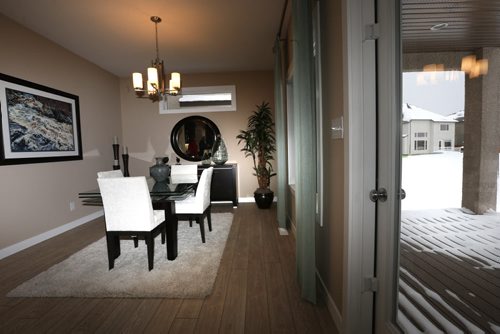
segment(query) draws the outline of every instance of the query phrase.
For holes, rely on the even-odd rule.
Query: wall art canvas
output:
[[[82,160],[82,154],[79,112],[79,101],[78,96],[0,73],[0,123],[1,127],[0,148],[0,165],[48,162],[70,160]]]

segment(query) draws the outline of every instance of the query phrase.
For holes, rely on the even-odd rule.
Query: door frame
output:
[[[378,134],[378,171],[377,175],[379,186],[386,188],[388,195],[387,202],[377,203],[377,223],[376,274],[379,283],[375,306],[374,333],[399,333],[401,329],[396,325],[397,310],[399,254],[399,234],[401,214],[400,200],[401,184],[401,144],[402,140],[401,121],[401,57],[400,0],[377,0],[377,9],[380,35],[378,53],[378,80],[377,84],[378,116],[377,130]]]

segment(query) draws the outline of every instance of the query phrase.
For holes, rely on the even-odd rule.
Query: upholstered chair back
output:
[[[170,173],[171,182],[169,182],[173,184],[188,183],[198,183],[197,170],[198,165],[194,164],[189,164],[187,165],[172,165]]]
[[[149,190],[144,176],[138,177],[129,177],[97,178],[104,207],[106,226],[107,231],[149,231],[158,225],[161,221],[155,221]]]
[[[124,176],[121,170],[112,170],[110,171],[101,171],[97,173],[99,179],[100,178],[111,178],[122,177]]]
[[[213,170],[213,167],[209,167],[211,168],[204,169],[201,175],[199,180],[198,185],[195,196],[196,197],[195,202],[200,205],[201,213],[210,205],[210,193]]]
[[[190,196],[185,199],[175,202],[175,209],[177,214],[202,214],[207,208],[210,204],[210,196],[211,182],[213,171],[213,167],[209,167],[211,168],[204,169],[200,177],[196,191],[195,196]]]

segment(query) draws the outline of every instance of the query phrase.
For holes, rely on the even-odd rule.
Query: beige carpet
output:
[[[209,232],[206,224],[206,243],[202,244],[199,228],[195,223],[191,229],[188,222],[180,220],[178,232],[178,258],[172,262],[166,259],[166,247],[161,243],[159,235],[155,240],[155,252],[154,269],[148,272],[146,247],[144,241],[140,241],[138,248],[134,248],[132,240],[121,240],[121,256],[115,260],[115,268],[109,271],[105,238],[99,240],[22,284],[7,294],[8,297],[153,297],[180,298],[203,298],[211,293],[233,218],[232,213],[213,213],[212,218],[213,231]]]

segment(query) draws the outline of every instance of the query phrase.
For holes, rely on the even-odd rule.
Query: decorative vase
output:
[[[129,155],[127,154],[122,154],[123,166],[123,173],[124,177],[128,177],[130,176],[129,169]]]
[[[226,146],[221,136],[217,136],[217,138],[212,151],[212,160],[215,164],[219,165],[223,165],[228,159],[228,155]]]
[[[150,167],[150,175],[154,178],[156,182],[163,182],[167,181],[168,178],[170,173],[170,168],[166,163],[168,162],[168,158],[164,157],[156,157],[155,160],[156,160],[156,164]]]
[[[117,170],[120,169],[119,158],[119,144],[115,143],[112,145],[113,149],[113,154],[114,158],[113,163],[113,170]]]

